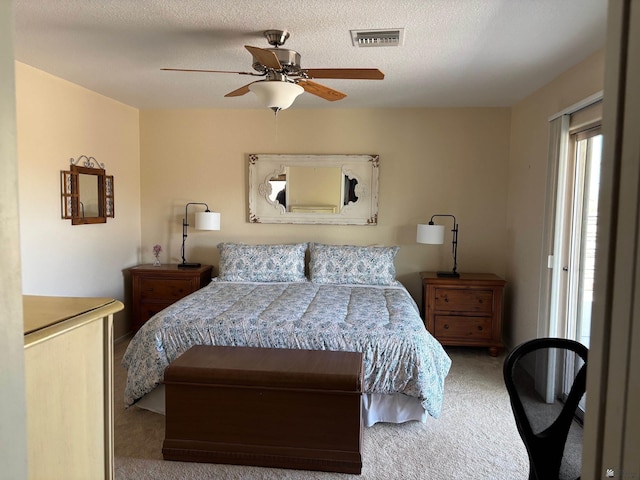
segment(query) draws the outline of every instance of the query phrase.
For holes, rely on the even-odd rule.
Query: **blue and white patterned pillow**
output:
[[[317,283],[346,284],[391,285],[395,282],[396,271],[394,264],[394,259],[399,249],[397,246],[387,247],[340,245],[325,245],[312,242],[309,246],[310,252],[310,281]]]
[[[219,280],[223,281],[254,282],[292,282],[305,281],[305,254],[307,247],[307,243],[284,245],[253,245],[226,243],[221,243],[217,246],[220,251]]]

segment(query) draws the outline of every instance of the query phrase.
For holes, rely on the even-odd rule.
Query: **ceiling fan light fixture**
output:
[[[290,35],[288,31],[284,30],[271,29],[263,32],[264,35],[270,45],[277,47],[284,45],[284,44]]]
[[[274,111],[275,115],[281,110],[289,108],[297,97],[304,92],[303,88],[295,83],[284,81],[275,81],[263,80],[252,83],[248,86],[249,90],[253,92],[264,105]]]

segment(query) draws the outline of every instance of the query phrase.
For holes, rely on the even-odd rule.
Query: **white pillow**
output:
[[[309,246],[310,252],[310,281],[317,283],[346,284],[394,285],[396,273],[394,259],[399,249],[397,246],[387,247],[343,245],[325,245],[312,242]]]
[[[228,243],[222,243],[217,246],[220,251],[219,281],[275,282],[293,282],[306,281],[304,269],[307,243],[284,245],[251,245]]]

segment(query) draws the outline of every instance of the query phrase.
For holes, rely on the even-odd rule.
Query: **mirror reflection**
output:
[[[79,213],[81,217],[99,217],[98,191],[99,192],[98,176],[86,174],[78,174],[79,198],[79,207],[80,209]]]
[[[304,213],[324,213],[337,214],[341,212],[342,207],[358,201],[356,193],[357,179],[349,177],[343,173],[341,167],[312,167],[292,166],[286,168],[286,172],[272,177],[268,180],[272,190],[269,196],[269,200],[282,206],[287,212]]]

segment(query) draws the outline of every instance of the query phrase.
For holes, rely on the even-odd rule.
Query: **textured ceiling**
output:
[[[137,108],[261,108],[253,94],[227,99],[223,95],[257,78],[231,74],[164,72],[162,67],[251,71],[251,57],[243,45],[269,48],[261,32],[267,29],[286,29],[292,34],[284,47],[300,52],[302,68],[380,68],[385,74],[385,80],[316,80],[348,95],[343,101],[329,102],[307,93],[298,98],[292,108],[344,108],[509,106],[541,87],[565,70],[604,46],[607,0],[230,0],[14,0],[15,59]],[[352,47],[350,29],[405,28],[405,44],[400,47],[360,48]]]

